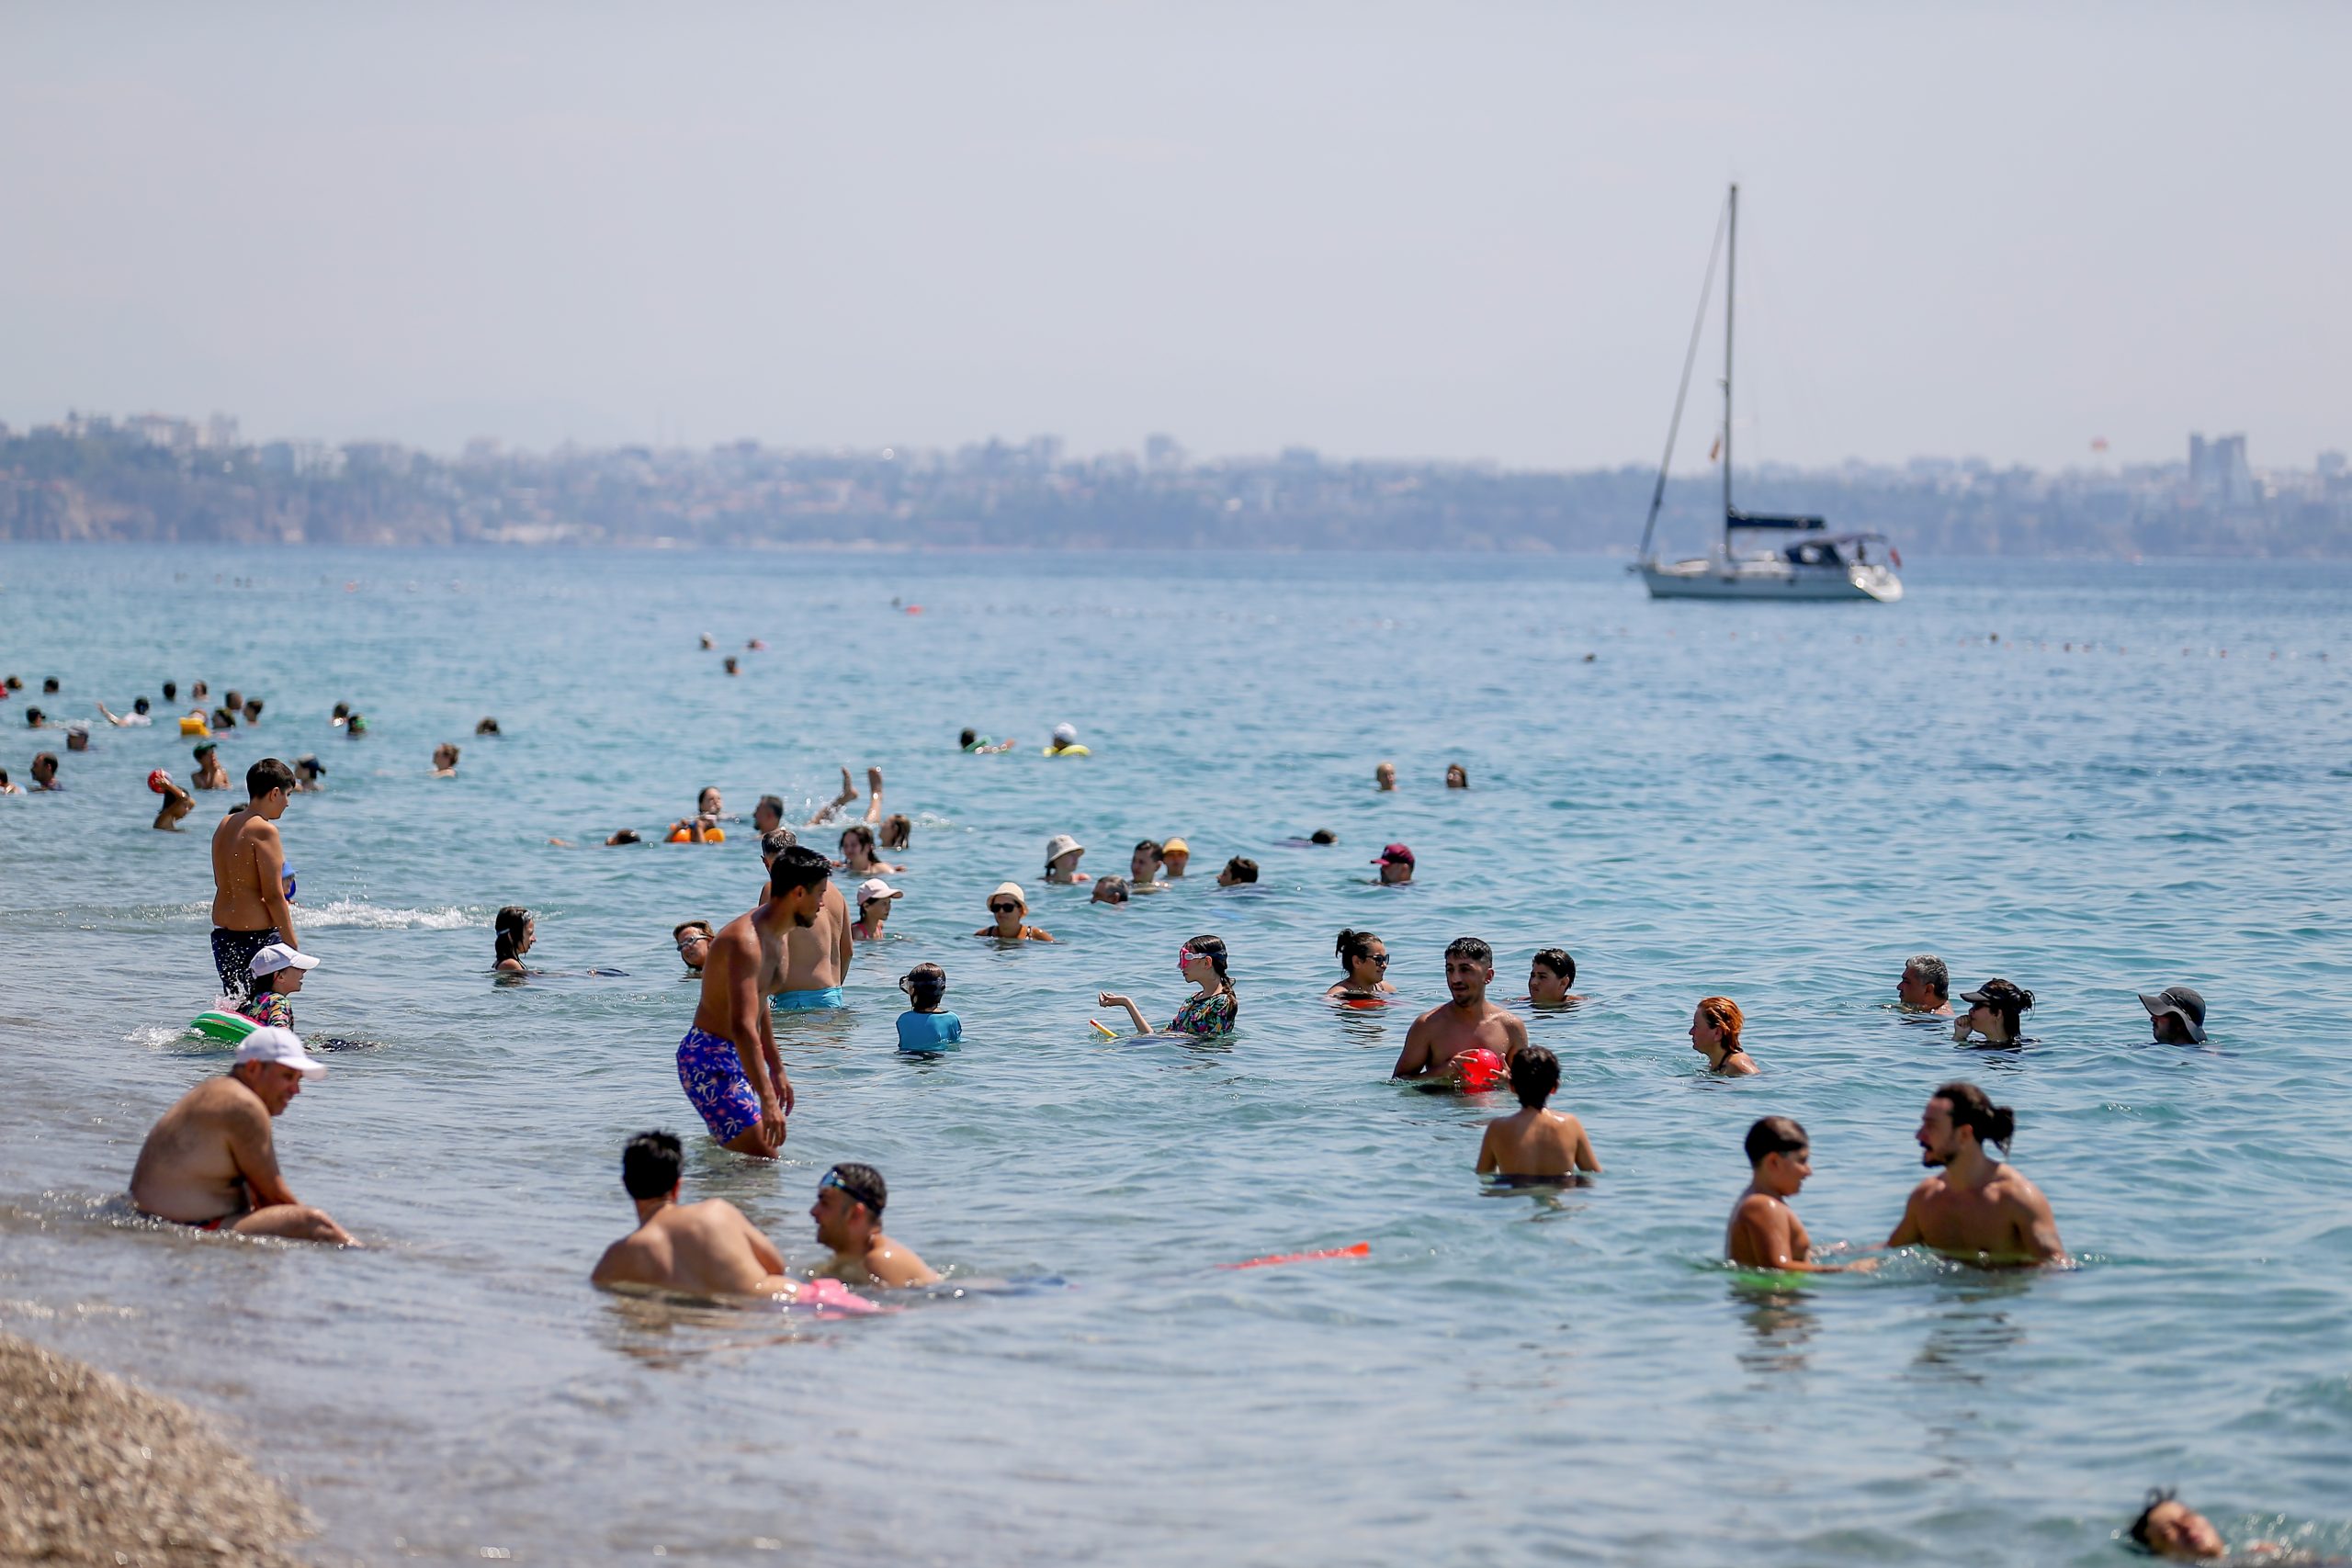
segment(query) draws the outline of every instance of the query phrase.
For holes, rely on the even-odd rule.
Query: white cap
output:
[[[1080,851],[1084,848],[1075,837],[1065,833],[1052,836],[1046,848],[1046,859],[1050,862],[1074,851]]]
[[[261,978],[289,967],[307,972],[317,966],[320,961],[317,957],[306,954],[283,942],[274,942],[258,949],[249,964],[249,972],[254,978]]]
[[[1078,734],[1075,726],[1068,722],[1063,722],[1056,726],[1052,733],[1054,740],[1058,744],[1067,745],[1076,742]]]
[[[861,908],[869,903],[899,898],[903,896],[902,892],[889,886],[885,881],[877,877],[867,879],[857,887],[857,901]]]
[[[254,1062],[294,1067],[306,1079],[317,1079],[326,1075],[327,1067],[306,1054],[301,1040],[290,1030],[279,1027],[266,1026],[253,1030],[239,1044],[232,1059],[232,1066]]]

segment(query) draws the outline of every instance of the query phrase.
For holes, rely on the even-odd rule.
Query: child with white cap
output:
[[[852,936],[858,940],[875,940],[882,935],[894,901],[903,897],[903,891],[893,888],[878,876],[864,881],[857,889],[859,918],[852,926]]]
[[[249,963],[250,983],[246,996],[236,1007],[237,1013],[259,1025],[291,1030],[294,1022],[289,996],[301,988],[306,973],[319,964],[319,959],[281,942],[273,942],[259,949]]]

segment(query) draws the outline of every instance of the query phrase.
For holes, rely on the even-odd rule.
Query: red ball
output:
[[[147,778],[148,786],[152,792],[161,795],[165,793],[169,775],[162,769],[151,771]]]
[[[1453,1065],[1455,1080],[1464,1092],[1476,1093],[1493,1090],[1508,1079],[1508,1067],[1503,1058],[1492,1050],[1479,1046],[1455,1056]]]

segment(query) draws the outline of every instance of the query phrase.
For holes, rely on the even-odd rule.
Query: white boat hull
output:
[[[1652,598],[1686,598],[1770,602],[1860,600],[1894,603],[1902,599],[1903,586],[1894,570],[1880,565],[1802,566],[1774,558],[1745,560],[1705,559],[1667,564],[1645,563],[1638,568]]]

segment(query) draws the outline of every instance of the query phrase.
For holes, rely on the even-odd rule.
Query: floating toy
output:
[[[1508,1066],[1501,1056],[1489,1048],[1478,1047],[1458,1055],[1452,1064],[1451,1076],[1464,1093],[1478,1093],[1491,1091],[1500,1086],[1508,1077]]]
[[[1090,1018],[1087,1021],[1091,1027],[1106,1039],[1114,1039],[1118,1037],[1115,1032],[1096,1020]]]
[[[232,1045],[240,1043],[258,1026],[253,1021],[235,1014],[209,1010],[197,1016],[187,1026],[190,1032],[220,1043]]]
[[[193,715],[181,716],[178,721],[179,734],[184,738],[209,738],[209,732],[204,719]]]
[[[152,792],[161,795],[166,793],[166,787],[169,782],[169,775],[163,769],[152,770],[147,778],[147,784]]]
[[[1264,1257],[1239,1262],[1216,1265],[1218,1269],[1227,1270],[1246,1269],[1306,1261],[1368,1257],[1371,1249],[1368,1242],[1360,1242],[1348,1247],[1329,1249]]]
[[[665,842],[675,844],[694,842],[690,830],[683,827],[673,828]],[[701,842],[707,843],[725,842],[726,837],[723,829],[715,828],[705,830]]]

